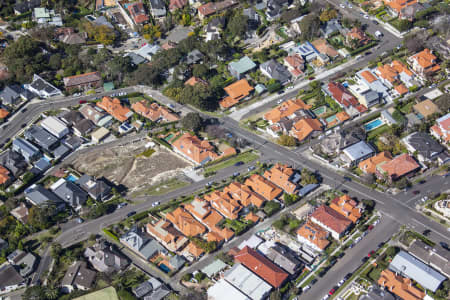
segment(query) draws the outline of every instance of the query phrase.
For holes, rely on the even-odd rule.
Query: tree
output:
[[[195,132],[199,131],[203,126],[203,120],[199,114],[194,112],[189,112],[181,121],[182,127],[188,130],[191,130]]]
[[[51,249],[50,253],[52,257],[52,258],[57,259],[59,258],[63,250],[61,244],[57,243],[53,243],[51,247]]]
[[[233,39],[237,37],[242,38],[243,38],[247,30],[248,26],[248,16],[242,15],[242,11],[239,11],[234,14],[229,21],[227,25],[227,30],[229,34]]]
[[[22,296],[22,299],[27,300],[46,300],[47,298],[45,294],[45,289],[43,286],[37,285],[36,286],[32,286],[26,289]]]
[[[62,59],[60,54],[58,53],[54,54],[52,54],[49,59],[49,64],[48,64],[51,69],[57,71],[55,70],[59,70],[61,67]]]
[[[410,21],[406,19],[403,19],[398,22],[398,27],[397,27],[400,32],[401,30],[401,32],[409,30],[412,26],[412,22],[410,22]]]
[[[313,13],[311,13],[303,18],[300,22],[299,25],[300,25],[301,33],[300,38],[303,40],[311,40],[319,34],[320,22],[320,21],[317,15]]]
[[[323,22],[328,22],[328,21],[336,18],[337,16],[337,12],[336,10],[331,8],[326,8],[320,15],[320,21]]]
[[[194,276],[198,283],[199,281],[199,284],[202,280],[206,278],[206,276],[203,272],[199,271],[194,275],[196,276]]]
[[[303,186],[309,184],[317,184],[318,182],[316,175],[312,172],[306,168],[303,168],[301,171],[301,185]]]
[[[201,78],[205,78],[209,72],[209,71],[208,67],[204,64],[195,64],[193,67],[193,76]]]
[[[287,135],[282,135],[277,139],[277,143],[280,145],[290,147],[294,147],[296,144],[296,139],[294,137]]]

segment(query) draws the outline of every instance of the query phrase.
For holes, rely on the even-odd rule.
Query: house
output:
[[[358,164],[359,169],[365,173],[368,174],[375,174],[376,172],[377,167],[381,164],[383,164],[391,161],[392,159],[390,152],[386,151],[384,151],[377,154],[376,155],[362,161]]]
[[[61,178],[57,181],[51,185],[50,189],[61,199],[67,203],[74,208],[77,209],[81,208],[82,205],[84,205],[88,198],[88,194],[84,191],[81,188],[71,181],[66,180],[63,178]]]
[[[68,128],[62,121],[57,118],[53,116],[50,116],[41,121],[40,125],[46,130],[59,139],[62,138],[69,133],[69,129]]]
[[[265,256],[273,262],[291,275],[294,275],[298,273],[304,265],[297,257],[297,255],[285,245],[278,243],[274,243],[268,242],[273,245],[262,251]],[[261,245],[258,249],[262,249]]]
[[[173,224],[180,232],[189,237],[196,236],[200,235],[206,232],[206,228],[182,207],[179,207],[173,211],[166,214],[165,218]]]
[[[2,104],[5,105],[13,106],[18,104],[21,100],[26,101],[30,100],[36,96],[33,93],[18,85],[8,85],[10,86],[6,86],[0,94],[0,99],[2,100]]]
[[[110,133],[111,132],[107,129],[103,127],[101,127],[95,131],[91,133],[91,136],[92,142],[97,143],[99,143],[105,139]]]
[[[289,52],[299,54],[305,61],[309,63],[317,59],[320,53],[316,50],[314,46],[308,41],[307,41],[302,44],[297,45],[290,50]]]
[[[113,246],[105,241],[99,241],[92,246],[86,248],[84,252],[84,256],[88,259],[91,264],[97,271],[106,273],[119,272],[125,269],[129,264],[128,260],[114,250]]]
[[[390,12],[395,16],[397,16],[401,17],[402,15],[402,9],[403,11],[406,7],[411,6],[417,3],[419,1],[415,0],[383,0],[384,4],[388,7],[389,7]]]
[[[239,80],[240,79],[244,76],[244,74],[253,70],[256,68],[256,64],[247,56],[245,56],[236,61],[234,61],[230,63],[229,62],[228,69],[232,76]]]
[[[203,20],[204,18],[220,12],[228,9],[239,4],[239,1],[235,0],[222,0],[224,1],[214,2],[209,2],[198,7],[198,13],[200,20]]]
[[[296,173],[294,169],[288,166],[277,163],[269,170],[265,171],[264,177],[274,183],[281,188],[287,193],[294,194],[299,187],[298,183],[300,179],[300,175]]]
[[[428,118],[440,112],[440,110],[437,105],[430,100],[431,99],[427,99],[414,105],[413,106],[413,110],[422,117],[424,118]]]
[[[271,79],[273,79],[277,80],[280,84],[284,85],[290,82],[291,75],[289,71],[282,65],[276,61],[272,59],[260,65],[260,69],[262,73],[262,74]]]
[[[135,52],[136,54],[149,61],[151,61],[153,57],[161,48],[159,45],[155,44],[146,44],[143,46]]]
[[[251,205],[261,208],[264,203],[265,203],[266,199],[260,195],[256,193],[248,186],[240,183],[236,181],[234,181],[224,188],[223,192],[227,194],[239,202],[242,206],[247,207]]]
[[[269,113],[264,114],[263,118],[271,124],[275,124],[279,122],[282,118],[290,118],[290,119],[294,118],[297,111],[304,110],[309,110],[312,106],[305,104],[305,102],[300,99],[295,100],[291,99],[286,101],[285,101],[275,108],[268,112]]]
[[[207,295],[208,299],[213,300],[226,300],[230,299],[241,300],[252,300],[243,293],[225,280],[226,279],[220,278],[215,284],[208,288],[207,293]]]
[[[104,179],[96,179],[96,178],[86,174],[84,174],[77,180],[77,184],[93,199],[97,201],[105,201],[111,196],[112,190],[111,186],[106,183]]]
[[[47,8],[43,7],[35,7],[32,14],[33,21],[37,22],[39,26],[63,26],[63,22],[61,16],[62,15],[56,14],[54,10],[48,10]]]
[[[241,211],[243,207],[238,201],[238,200],[232,197],[224,192],[217,191],[205,196],[204,199],[210,203],[212,207],[218,211],[222,215],[229,219],[234,220],[238,218]],[[211,215],[209,221],[213,227],[215,229],[217,224],[222,220],[219,214],[211,214],[208,212],[210,211],[205,209],[206,213]],[[195,200],[192,202],[195,204]],[[218,230],[213,230],[214,231]]]
[[[190,52],[189,52],[185,58],[185,60],[186,64],[190,65],[194,64],[199,63],[203,60],[204,56],[198,49],[195,49]]]
[[[321,39],[317,39],[310,43],[312,44],[312,45],[320,54],[325,55],[332,59],[333,59],[339,56],[339,54],[332,46],[327,43],[326,39],[322,38]]]
[[[56,96],[62,96],[63,94],[61,91],[43,79],[39,76],[35,74],[34,73],[33,78],[33,79],[31,83],[27,85],[24,85],[24,88],[33,93],[41,98],[45,98],[44,99]]]
[[[9,185],[12,181],[12,177],[9,170],[4,167],[5,166],[0,165],[0,186],[5,187]]]
[[[353,166],[359,164],[359,162],[368,158],[374,155],[375,153],[374,149],[368,144],[364,141],[361,141],[357,143],[345,148],[342,152],[341,159],[347,167]]]
[[[102,126],[101,121],[106,115],[106,113],[100,108],[91,104],[84,104],[79,110],[79,111],[83,116],[83,117],[92,121],[95,125]]]
[[[28,141],[32,142],[37,145],[42,149],[47,152],[52,152],[57,148],[59,144],[59,140],[54,136],[40,126],[38,125],[32,125],[31,127],[24,132],[24,136]]]
[[[362,29],[358,27],[354,27],[349,31],[347,32],[345,36],[346,40],[345,41],[348,46],[355,49],[365,45],[369,43],[370,39]]]
[[[278,18],[280,17],[283,7],[288,7],[289,1],[287,0],[269,0],[267,1],[263,1],[267,3],[266,8],[266,17],[268,21],[273,21]]]
[[[361,217],[364,210],[364,207],[362,203],[359,203],[346,194],[342,195],[342,196],[334,198],[331,202],[329,206],[331,208],[352,221],[354,224],[358,222]]]
[[[292,77],[297,78],[303,75],[304,74],[305,66],[305,62],[303,58],[300,54],[296,53],[292,53],[284,58],[284,64],[288,69],[292,76]]]
[[[253,7],[247,7],[249,8],[244,8],[242,13],[243,15],[248,17],[248,21],[247,23],[249,30],[256,30],[258,27],[260,23],[260,16]]]
[[[148,61],[147,59],[139,55],[134,52],[128,52],[122,57],[129,57],[132,65],[137,66],[143,63],[147,63]]]
[[[290,132],[290,135],[295,137],[296,138],[300,141],[302,141],[311,136],[317,135],[318,133],[322,131],[322,127],[323,127],[322,123],[317,119],[309,118],[303,118],[294,124]]]
[[[375,92],[379,95],[380,98],[384,98],[390,100],[391,98],[389,91],[389,88],[382,83],[382,81],[377,78],[370,70],[366,68],[356,73],[356,78],[359,84],[360,83],[361,83],[365,85],[371,90]],[[371,106],[376,104],[379,102],[371,102],[367,104]]]
[[[214,147],[209,142],[205,140],[201,140],[196,136],[189,134],[191,133],[185,132],[181,137],[174,141],[172,145],[175,151],[190,160],[197,164],[202,165],[210,161],[217,159],[220,156],[214,151]]]
[[[415,281],[419,284],[424,288],[434,292],[436,291],[444,280],[447,278],[429,266],[425,264],[410,254],[402,250],[401,250],[392,260],[389,266],[389,270],[402,276],[407,277]]]
[[[235,260],[243,265],[248,269],[260,277],[268,283],[275,288],[279,288],[286,280],[289,276],[288,274],[265,257],[261,254],[251,248],[246,246],[235,255],[234,258]]]
[[[64,207],[64,205],[59,197],[51,191],[45,189],[42,185],[38,184],[34,184],[24,191],[25,199],[35,206],[46,206],[55,205],[59,207]]]
[[[186,6],[188,2],[188,0],[170,0],[169,6],[169,10],[172,12],[178,9],[181,9],[185,7],[183,6]]]
[[[192,76],[183,84],[187,85],[194,86],[198,84],[201,84],[206,87],[208,86],[208,82],[198,77]]]
[[[426,48],[420,52],[408,57],[407,61],[415,73],[423,78],[434,74],[440,70],[440,66],[437,62],[437,58],[430,49]]]
[[[254,174],[247,178],[244,184],[250,187],[255,192],[259,194],[265,198],[269,201],[273,200],[279,196],[283,191],[273,183],[260,175],[256,174]]]
[[[151,278],[137,286],[132,288],[132,293],[138,298],[146,300],[161,300],[165,298],[170,292],[166,285],[161,283],[157,278],[151,277]]]
[[[436,159],[440,153],[442,153],[445,149],[443,146],[426,133],[418,132],[414,132],[401,140],[411,154],[415,154],[420,162],[430,162]]]
[[[229,108],[237,104],[240,100],[244,99],[250,95],[250,94],[254,89],[253,87],[249,85],[248,81],[246,79],[242,79],[238,81],[225,87],[224,89],[228,96],[227,96],[219,102],[220,106],[223,108]]]
[[[141,100],[141,101],[134,103],[131,107],[135,112],[144,117],[154,122],[162,121],[169,122],[174,122],[180,119],[178,115],[169,111],[168,109],[162,106],[155,102],[148,105],[146,100]]]
[[[96,127],[94,123],[90,120],[88,119],[84,119],[80,121],[72,126],[73,131],[78,137],[86,136],[93,131]]]
[[[409,70],[403,63],[398,60],[394,60],[391,64],[387,64],[378,66],[375,72],[384,84],[390,87],[393,87],[401,82],[405,84],[407,88],[414,86],[415,82],[414,81],[415,78],[414,73]]]
[[[147,223],[146,228],[147,233],[152,236],[166,248],[170,251],[176,252],[183,248],[190,241],[170,223],[163,219],[160,220]]]
[[[327,85],[322,88],[324,92],[331,97],[343,108],[347,110],[352,115],[356,114],[352,109],[352,108],[356,110],[356,113],[366,112],[367,108],[360,104],[356,98],[340,83],[335,82],[331,82]]]
[[[320,32],[323,37],[328,38],[336,33],[340,32],[343,29],[341,25],[340,24],[338,19],[333,19],[326,22],[320,28]]]
[[[79,111],[69,110],[68,111],[62,114],[59,118],[61,120],[68,126],[71,126],[79,122],[85,118],[83,116]]]
[[[347,231],[353,222],[347,218],[333,209],[324,204],[319,207],[311,214],[310,219],[312,222],[322,227],[328,231],[334,239],[339,240]]]
[[[35,8],[41,6],[41,0],[26,0],[24,1],[15,3],[14,6],[14,13],[17,15],[23,14],[30,11]]]
[[[450,255],[448,251],[439,247],[432,247],[426,244],[422,241],[416,238],[410,245],[408,249],[409,253],[426,264],[427,264],[448,277],[450,274]]]
[[[135,24],[138,25],[146,23],[149,21],[149,17],[146,13],[144,6],[142,2],[133,2],[128,5],[127,8]]]
[[[2,264],[0,267],[0,291],[3,293],[7,293],[22,287],[26,286],[24,278],[18,273],[14,266],[13,266],[9,264]]]
[[[433,125],[430,129],[431,134],[446,145],[447,145],[450,140],[450,113],[447,114],[439,118],[435,121],[435,125]]]
[[[415,287],[412,283],[411,279],[401,276],[389,270],[383,270],[381,273],[379,280],[378,278],[378,283],[381,287],[398,296],[402,299],[409,300],[419,300],[425,298],[425,292]]]
[[[59,39],[60,42],[71,45],[81,45],[86,43],[86,34],[82,34],[73,32],[71,33],[59,35],[58,39]]]
[[[420,166],[411,155],[405,153],[400,155],[396,157],[390,161],[378,166],[376,172],[376,176],[380,179],[384,179],[386,175],[388,179],[391,182],[396,180],[404,176],[408,176],[409,177],[413,175],[416,171],[420,169]]]
[[[222,16],[218,16],[211,19],[205,28],[205,34],[206,32],[205,40],[206,42],[214,40],[219,40],[221,37],[220,33],[225,27],[225,23],[226,19]]]
[[[111,115],[117,120],[121,122],[124,122],[128,120],[133,114],[133,112],[128,108],[122,105],[119,99],[117,98],[113,99],[107,96],[104,96],[100,102],[97,102],[97,106],[104,110]]]
[[[103,82],[101,76],[99,72],[92,72],[88,73],[77,75],[67,77],[63,78],[64,85],[66,90],[70,92],[70,91],[77,90],[84,90],[100,88],[102,86]]]
[[[233,267],[226,271],[223,277],[225,281],[230,284],[241,292],[249,297],[248,299],[256,300],[265,299],[269,294],[272,289],[272,286],[262,279],[253,273],[248,269],[241,264],[235,264]],[[231,299],[236,299],[234,298],[228,298]],[[228,295],[228,293],[225,294]]]
[[[316,251],[321,252],[325,250],[330,243],[328,239],[329,233],[324,229],[310,220],[307,220],[297,231],[297,238],[300,243],[305,244]]]
[[[96,272],[88,269],[87,267],[87,263],[82,261],[76,261],[69,267],[66,273],[61,282],[61,286],[66,293],[70,293],[76,289],[85,291],[90,289],[93,285],[96,277]]]
[[[155,240],[150,238],[147,234],[136,227],[132,227],[129,231],[120,237],[120,242],[132,250],[146,260],[149,260],[154,257],[160,254],[167,256],[168,254],[167,250]]]
[[[36,264],[37,259],[36,258],[32,253],[28,253],[18,249],[17,249],[7,256],[7,259],[10,264],[15,266],[19,268],[19,272],[22,277],[25,277],[29,275],[34,271]]]
[[[11,175],[17,178],[25,172],[28,167],[27,163],[24,158],[21,154],[15,151],[9,150],[7,150],[0,155],[0,164],[10,171]]]
[[[10,213],[11,215],[24,224],[27,224],[28,220],[29,211],[27,207],[24,203],[21,203],[19,206],[11,210]],[[1,246],[0,249],[1,251]]]
[[[150,11],[151,15],[155,18],[161,18],[165,17],[166,13],[167,13],[166,10],[165,4],[163,0],[149,0],[150,7]]]
[[[25,161],[29,163],[38,159],[42,156],[41,151],[40,153],[39,149],[29,142],[24,139],[20,138],[17,138],[13,140],[12,145],[12,150],[20,154],[24,157]]]

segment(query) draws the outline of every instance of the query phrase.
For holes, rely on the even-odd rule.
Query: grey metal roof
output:
[[[229,65],[229,67],[236,71],[237,73],[242,74],[243,74],[251,70],[256,67],[256,64],[247,56],[245,56],[243,57],[237,61],[231,62]]]
[[[42,185],[38,184],[39,185],[34,185],[27,189],[24,192],[27,198],[28,199],[36,205],[40,206],[43,205],[48,205],[60,203],[61,201],[54,193],[44,188]]]
[[[276,264],[292,275],[296,273],[302,265],[302,262],[290,251],[286,248],[280,244],[276,244],[276,245],[270,248],[266,256]]]
[[[174,255],[174,256],[170,258],[169,262],[172,267],[178,270],[179,269],[182,267],[183,267],[186,262],[186,261],[182,256]]]
[[[226,264],[222,261],[218,259],[217,259],[211,263],[203,268],[203,269],[200,270],[205,274],[210,278],[227,267],[227,264]]]
[[[375,153],[372,147],[364,141],[359,142],[344,149],[343,152],[353,161],[355,161],[365,157],[368,155]]]
[[[171,291],[166,285],[163,285],[158,288],[154,290],[151,294],[144,297],[144,300],[160,300],[165,298]]]
[[[152,292],[153,288],[150,282],[148,281],[144,281],[144,282],[133,288],[132,289],[133,294],[137,297],[140,298],[141,298]]]
[[[13,140],[13,146],[17,147],[17,149],[20,149],[22,155],[25,154],[30,157],[37,155],[39,153],[40,153],[39,149],[32,144],[25,140],[21,138],[17,138]]]
[[[149,237],[141,232],[137,227],[133,227],[126,233],[120,237],[120,241],[137,252],[139,252],[139,251],[144,244],[149,240]]]
[[[405,251],[400,251],[394,258],[390,264],[389,269],[402,275],[410,278],[414,280],[418,283],[423,287],[432,291],[435,292],[443,281],[447,278],[429,266],[425,264]]]
[[[71,150],[68,147],[62,144],[61,144],[55,149],[54,149],[52,153],[56,159],[58,159],[62,157],[67,154]]]
[[[309,184],[305,186],[298,191],[298,194],[303,197],[304,196],[306,195],[315,189],[320,185],[318,184]]]
[[[65,181],[60,183],[53,191],[58,197],[72,206],[75,207],[83,205],[86,201],[88,196],[86,192],[85,192],[79,187],[77,185],[70,181],[64,180]]]
[[[0,289],[3,289],[10,286],[14,286],[20,284],[24,281],[23,277],[19,274],[13,266],[8,264],[4,264],[4,265],[0,267]]]
[[[450,276],[450,252],[439,247],[434,248],[429,246],[420,240],[417,240],[412,243],[408,249],[409,253],[416,257],[425,263],[430,265],[437,270],[441,272],[447,276]]]
[[[155,240],[153,239],[151,239],[151,240],[142,246],[139,250],[140,254],[147,259],[149,259],[155,255],[159,253],[163,253],[167,254],[168,253],[166,249]]]
[[[26,139],[30,141],[35,143],[42,148],[47,151],[49,151],[53,148],[58,144],[58,138],[57,138],[40,126],[38,125],[32,125],[29,129],[25,131],[24,135]]]
[[[235,264],[231,269],[225,272],[224,279],[246,295],[252,299],[257,300],[265,298],[272,288],[272,286],[248,269],[241,264]]]
[[[99,179],[96,179],[89,175],[85,174],[79,178],[77,182],[77,184],[89,194],[93,199],[97,200],[101,200],[105,197],[109,195],[111,191],[111,187],[103,180]]]
[[[124,57],[130,57],[131,61],[131,63],[135,65],[139,65],[139,64],[147,62],[147,59],[133,52],[129,52],[124,55]]]
[[[283,84],[289,81],[291,76],[291,75],[287,69],[282,65],[276,61],[272,59],[260,65],[260,69],[266,71],[273,78],[277,80],[281,83]]]
[[[24,157],[19,153],[11,150],[6,151],[0,155],[0,164],[7,168],[12,174],[16,177],[20,175],[27,169],[28,165],[26,162]]]
[[[41,171],[43,172],[50,168],[51,164],[49,161],[44,158],[40,158],[34,165],[34,167],[35,167]]]
[[[426,159],[430,159],[434,157],[440,153],[444,151],[444,147],[430,136],[429,134],[421,132],[416,132],[406,137],[405,137],[404,141],[417,151],[419,155],[423,156]]]

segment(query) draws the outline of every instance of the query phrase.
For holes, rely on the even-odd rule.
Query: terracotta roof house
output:
[[[169,6],[169,10],[172,11],[176,10],[177,9],[182,9],[188,2],[188,0],[170,0]]]
[[[431,134],[437,138],[439,140],[447,144],[450,140],[450,112],[442,117],[437,119],[435,122],[435,125],[430,128]]]
[[[268,121],[271,125],[277,123],[283,118],[292,116],[294,113],[300,110],[308,110],[312,107],[311,106],[306,104],[300,99],[293,100],[292,99],[285,101],[275,108],[270,111],[264,115],[264,119]]]
[[[402,10],[408,6],[414,5],[416,2],[417,4],[417,0],[383,0],[385,4],[385,5],[389,7],[391,12],[396,16],[402,17],[401,16],[401,14]]]
[[[405,300],[419,300],[425,298],[425,292],[419,289],[414,286],[411,279],[399,275],[387,269],[382,271],[378,283],[379,285],[390,292]]]
[[[348,229],[352,223],[352,221],[339,213],[333,209],[323,204],[315,210],[312,214],[310,218],[311,221],[317,224],[325,229],[330,232],[330,233],[334,239],[339,240]]]
[[[409,57],[408,57],[407,61],[415,73],[422,77],[426,77],[427,75],[431,75],[440,70],[440,66],[437,62],[437,58],[430,49],[426,48],[424,50]]]
[[[260,209],[266,200],[265,198],[251,190],[252,189],[248,186],[235,181],[231,183],[223,189],[223,192],[226,193],[236,200],[242,205],[246,207],[250,205],[254,205]]]
[[[205,4],[198,7],[198,11],[199,17],[202,21],[205,17],[215,14],[239,4],[239,1],[235,0],[223,0],[225,1],[215,2],[209,2]]]
[[[399,85],[394,88],[397,93],[401,96],[407,94],[409,91],[404,84],[401,84]]]
[[[146,13],[144,6],[142,2],[135,2],[128,5],[127,8],[136,25],[145,23],[149,21],[149,17]]]
[[[155,102],[148,105],[146,100],[141,100],[141,101],[134,103],[131,107],[135,112],[144,117],[154,122],[163,121],[168,122],[172,122],[180,120],[179,116],[171,112],[166,108],[162,106]]]
[[[410,87],[414,85],[412,81],[414,78],[414,74],[401,62],[395,59],[391,64],[387,64],[378,66],[375,72],[383,83],[389,87],[395,86],[402,82],[407,86]]]
[[[320,53],[326,55],[331,58],[335,58],[339,56],[339,54],[332,46],[327,43],[326,39],[322,38],[321,39],[317,39],[310,43],[316,48],[316,50]]]
[[[296,53],[292,53],[284,58],[284,64],[288,69],[288,70],[294,78],[298,78],[304,74],[305,66],[305,62],[303,58],[300,54]]]
[[[203,255],[206,252],[201,248],[197,246],[197,245],[192,242],[191,241],[185,249],[185,251],[186,251],[196,259]]]
[[[376,174],[376,169],[379,164],[385,163],[391,161],[392,159],[391,153],[387,151],[383,151],[374,156],[360,162],[358,166],[364,173],[372,174]]]
[[[201,84],[205,86],[208,86],[208,82],[198,77],[193,76],[187,80],[184,84],[187,85],[194,86],[198,84]]]
[[[205,140],[201,140],[196,136],[191,135],[190,133],[186,132],[179,138],[173,142],[172,146],[174,147],[175,151],[179,153],[197,164],[203,164],[216,159],[220,156],[214,152],[214,148],[209,142]]]
[[[362,29],[357,27],[353,27],[346,35],[346,44],[351,47],[353,46],[352,44],[353,42],[352,41],[356,40],[358,46],[355,48],[359,48],[357,47],[368,44],[370,40],[368,36],[366,34]]]
[[[238,218],[239,214],[243,207],[241,205],[237,200],[231,197],[231,196],[224,192],[216,191],[205,196],[204,199],[209,202],[213,208],[214,208],[224,216],[228,218],[233,220]]]
[[[436,104],[432,101],[429,99],[427,99],[423,101],[414,105],[413,106],[413,110],[417,113],[426,118],[430,117],[431,116],[436,113],[438,113],[441,111],[440,110]]]
[[[300,227],[297,231],[297,238],[300,243],[303,243],[315,250],[321,252],[331,243],[328,239],[329,233],[324,229],[318,225],[314,223],[309,220]]]
[[[0,186],[6,187],[5,186],[9,185],[9,183],[11,183],[12,178],[9,170],[4,167],[5,166],[0,165]]]
[[[321,132],[323,126],[321,122],[317,119],[307,118],[299,120],[297,123],[295,123],[290,132],[290,135],[295,137],[296,138],[300,141],[302,141],[310,136],[315,133]]]
[[[282,190],[273,183],[260,175],[256,174],[252,174],[245,182],[245,185],[250,186],[254,192],[258,193],[259,194],[265,198],[270,201],[275,199],[276,198],[281,194],[282,194]]]
[[[245,98],[250,95],[250,94],[254,89],[255,88],[251,87],[246,79],[242,79],[238,81],[225,87],[224,89],[228,96],[223,99],[219,102],[220,106],[225,109],[231,107],[235,105],[241,100]]]
[[[65,88],[68,91],[79,89],[83,90],[92,89],[98,88],[102,86],[103,82],[101,76],[99,72],[92,72],[88,73],[66,77],[63,80]]]
[[[330,208],[334,209],[336,211],[349,219],[354,223],[357,223],[360,218],[361,218],[363,210],[363,205],[354,200],[349,196],[345,193],[344,195],[340,197],[335,197],[330,204]]]
[[[289,275],[284,271],[269,260],[261,254],[251,248],[247,246],[234,256],[234,259],[239,262],[254,273],[263,279],[275,288],[278,288],[285,282]]]
[[[107,96],[104,96],[100,102],[97,102],[97,106],[104,110],[116,119],[121,122],[124,122],[130,118],[133,114],[133,112],[128,108],[122,105],[119,99],[115,98],[113,99]]]
[[[383,179],[385,174],[388,176],[388,180],[392,182],[393,181],[398,179],[404,176],[410,176],[415,172],[420,169],[420,165],[416,161],[411,155],[405,153],[398,156],[386,163],[379,165],[377,168],[376,174],[378,178]]]
[[[299,186],[297,183],[301,177],[294,178],[296,177],[296,173],[294,169],[286,165],[281,164],[277,163],[269,170],[265,171],[264,176],[267,179],[271,181],[281,188],[287,193],[291,194],[295,193]]]
[[[343,107],[347,108],[351,106],[355,107],[359,105],[359,103],[357,99],[340,83],[334,82],[330,82],[327,87],[326,93],[330,95],[333,99],[339,103],[341,107]]]
[[[189,240],[170,223],[162,219],[154,222],[147,223],[146,228],[147,233],[152,236],[166,248],[170,251],[175,252],[181,249],[187,244]]]
[[[0,108],[0,119],[2,120],[6,118],[9,114],[9,111],[5,110],[7,109]]]
[[[186,236],[197,236],[206,232],[206,228],[182,207],[179,207],[172,212],[167,213],[165,217],[169,221],[181,232]]]

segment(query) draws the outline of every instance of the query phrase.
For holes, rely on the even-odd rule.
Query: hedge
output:
[[[164,140],[160,138],[156,137],[153,137],[152,140],[158,144],[166,147],[171,150],[172,150],[172,146]]]
[[[117,242],[120,242],[118,237],[110,231],[108,229],[104,228],[103,231],[107,236],[111,238]]]
[[[350,51],[350,56],[353,56],[358,54],[370,48],[371,48],[377,44],[377,43],[378,42],[374,41],[370,43],[351,52]]]

